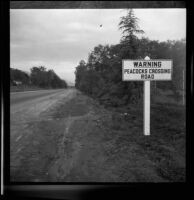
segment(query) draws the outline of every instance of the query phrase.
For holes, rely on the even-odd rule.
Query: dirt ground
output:
[[[147,137],[143,136],[143,109],[141,105],[134,106],[130,106],[123,108],[105,108],[96,101],[84,95],[75,89],[68,97],[61,98],[41,112],[32,120],[27,120],[19,125],[12,123],[15,128],[22,133],[19,137],[16,133],[11,139],[11,181],[40,182],[143,182],[181,182],[185,181],[185,122],[184,107],[165,104],[151,104],[151,136]]]

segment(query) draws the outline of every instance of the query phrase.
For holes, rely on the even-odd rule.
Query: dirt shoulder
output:
[[[40,114],[42,120],[28,123],[28,134],[22,138],[24,144],[20,154],[13,155],[20,155],[20,162],[13,172],[14,176],[13,181],[43,181],[66,182],[158,182],[181,181],[185,181],[185,136],[184,127],[184,113],[181,107],[166,106],[157,104],[152,106],[152,111],[151,115],[152,125],[151,130],[153,134],[149,137],[143,136],[143,110],[141,106],[129,106],[128,108],[106,109],[94,100],[84,95],[77,91],[75,95],[68,100],[62,99],[56,104]]]

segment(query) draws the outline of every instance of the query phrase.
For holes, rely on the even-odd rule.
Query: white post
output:
[[[144,135],[150,135],[150,81],[144,81]],[[151,59],[147,56],[146,55],[145,60],[149,60]]]

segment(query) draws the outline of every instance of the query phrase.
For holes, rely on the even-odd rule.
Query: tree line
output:
[[[185,39],[174,41],[169,41],[161,42],[143,37],[140,40],[136,35],[141,34],[145,32],[138,27],[138,18],[134,14],[133,10],[129,9],[126,16],[122,16],[119,24],[119,29],[122,30],[122,37],[119,44],[113,45],[98,45],[89,54],[87,62],[83,60],[81,60],[76,68],[75,74],[76,78],[75,83],[75,87],[87,94],[95,98],[99,98],[99,100],[115,106],[124,105],[130,103],[137,102],[142,99],[143,91],[143,81],[126,82],[122,81],[122,59],[144,59],[146,55],[153,59],[173,59],[173,74],[172,81],[157,81],[157,88],[165,89],[169,89],[176,92],[182,89],[182,72],[186,65],[186,57],[185,53],[186,43]],[[154,81],[151,81],[151,87],[154,87]]]
[[[42,88],[67,88],[67,84],[65,80],[60,79],[56,73],[55,74],[54,70],[47,70],[45,67],[41,66],[39,67],[32,67],[31,70],[30,74],[27,73],[21,70],[12,68],[10,70],[10,85],[12,86],[17,85],[17,81],[21,82],[24,85],[30,85]]]

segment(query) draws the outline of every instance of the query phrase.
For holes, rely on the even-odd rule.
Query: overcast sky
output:
[[[126,10],[120,9],[14,9],[10,9],[10,55],[11,67],[20,69],[28,72],[32,66],[38,66],[43,65],[48,69],[52,69],[62,78],[69,82],[74,83],[75,78],[74,74],[75,68],[81,59],[87,60],[89,52],[98,44],[115,44],[119,43],[121,36],[121,31],[118,30],[118,24],[120,20],[120,17],[126,15]],[[144,37],[148,37],[150,39],[162,41],[182,39],[186,37],[186,9],[134,9],[134,13],[139,19],[139,27],[145,31]]]

